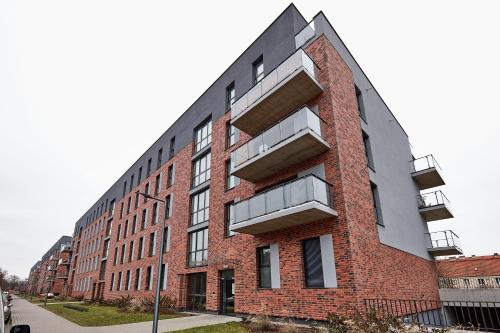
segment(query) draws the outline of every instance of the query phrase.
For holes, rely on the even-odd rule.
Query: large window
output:
[[[169,166],[167,172],[167,187],[169,187],[173,185],[174,175],[174,168],[173,164]]]
[[[141,180],[142,176],[142,166],[141,166],[138,171],[138,173],[137,186],[139,185],[142,179]]]
[[[169,155],[169,159],[170,159],[174,156],[175,152],[175,136],[170,139]]]
[[[163,149],[161,148],[158,150],[157,163],[156,169],[159,169],[160,168],[162,163],[162,159]]]
[[[155,183],[154,194],[157,195],[160,193],[161,185],[161,173],[156,176]]]
[[[373,170],[375,170],[373,161],[372,150],[371,148],[369,136],[363,131],[362,133],[363,141],[365,152],[365,156],[367,163],[368,166]]]
[[[170,218],[172,213],[172,209],[171,205],[172,205],[171,199],[172,195],[168,195],[165,199],[165,212],[164,217],[165,215],[165,219],[169,219]]]
[[[193,162],[193,187],[195,187],[209,180],[210,179],[211,157],[211,153],[209,153],[199,158]]]
[[[165,227],[163,231],[163,238],[162,249],[162,253],[166,253],[168,249],[168,241],[169,243],[168,234],[168,227]]]
[[[271,288],[271,262],[270,255],[271,251],[269,246],[265,246],[267,247],[262,247],[257,249],[257,253],[258,275],[258,284],[259,288]]]
[[[314,238],[312,239],[304,240],[303,243],[304,268],[305,274],[305,283],[306,287],[313,288],[324,288],[324,283],[322,261],[320,239],[318,238]]]
[[[261,81],[264,77],[264,69],[263,56],[260,56],[253,64],[253,83],[256,84]]]
[[[229,237],[235,235],[235,232],[231,231],[230,228],[232,222],[234,218],[234,210],[233,201],[229,203],[225,204],[225,216],[224,214],[225,222],[225,233],[226,237]]]
[[[226,89],[226,110],[230,110],[232,106],[235,102],[236,98],[235,91],[235,85],[233,81]]]
[[[157,202],[156,201],[153,205],[152,218],[152,224],[154,225],[158,223],[158,210],[159,206]]]
[[[149,176],[151,172],[152,163],[152,159],[150,158],[149,157],[147,164],[146,178],[149,177]]]
[[[378,191],[377,185],[372,182],[371,183],[371,188],[373,204],[375,217],[376,217],[376,223],[383,226],[383,222],[381,210],[380,199]]]
[[[146,290],[152,290],[153,279],[152,276],[152,266],[148,266],[147,268],[146,275]]]
[[[208,257],[208,228],[203,229],[189,234],[189,244],[188,263],[189,267],[206,265]]]
[[[160,290],[166,290],[167,283],[167,279],[168,271],[166,267],[166,264],[162,264],[161,269],[160,279],[161,283]]]
[[[356,98],[357,100],[358,112],[361,118],[366,122],[366,117],[364,107],[363,99],[361,91],[356,85],[355,88]]]
[[[226,125],[226,148],[228,148],[230,147],[239,141],[240,135],[239,129],[238,129],[234,126],[229,123],[231,122],[227,122]]]
[[[195,130],[194,139],[194,144],[195,152],[199,151],[210,144],[211,143],[212,131],[212,124],[211,120],[209,120],[200,126]]]
[[[229,160],[227,160],[225,164],[226,174],[226,190],[227,190],[231,189],[240,184],[240,178],[236,176],[232,175],[231,170],[232,166],[231,163],[231,159]]]
[[[139,240],[138,253],[137,257],[139,258],[137,259],[142,259],[144,256],[144,237],[141,237]]]
[[[150,257],[155,255],[156,245],[156,232],[152,232],[154,233],[150,233],[149,240],[149,253],[148,253]]]
[[[146,228],[147,222],[147,209],[143,209],[142,213],[141,230],[144,230]]]
[[[137,268],[136,270],[135,277],[136,275],[134,289],[136,290],[140,290],[141,280],[141,273],[142,269],[141,268]]]
[[[191,203],[191,225],[195,225],[201,223],[209,221],[209,198],[210,190],[208,189],[192,196]]]

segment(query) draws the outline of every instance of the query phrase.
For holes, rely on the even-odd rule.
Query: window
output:
[[[125,181],[123,187],[123,192],[122,196],[125,196],[127,188],[127,181]]]
[[[165,219],[169,219],[171,216],[171,195],[168,195],[165,199],[165,215],[164,213]]]
[[[357,86],[355,86],[355,90],[357,103],[358,111],[360,117],[366,122],[366,117],[364,107],[363,99],[361,91]]]
[[[228,148],[230,147],[239,141],[240,135],[239,128],[238,130],[235,126],[231,125],[229,121],[226,124],[226,148]]]
[[[121,290],[122,288],[122,272],[119,272],[118,275],[118,281],[117,290]]]
[[[195,152],[199,151],[210,144],[211,143],[212,129],[212,124],[211,120],[208,120],[197,128],[195,131],[194,137],[195,145],[194,143]]]
[[[137,186],[140,184],[142,175],[142,167],[140,167],[138,171],[138,173]]]
[[[135,280],[134,289],[136,290],[140,290],[141,278],[141,268],[137,268],[136,271],[135,276],[136,276]]]
[[[175,152],[175,136],[170,139],[169,155],[169,159],[170,159],[174,156]]]
[[[137,209],[139,205],[140,196],[139,192],[137,192],[135,198],[135,209]]]
[[[239,177],[232,175],[231,170],[232,166],[231,164],[231,160],[227,160],[225,164],[226,166],[226,190],[227,190],[231,189],[239,185],[240,181]]]
[[[137,257],[139,258],[137,259],[142,259],[144,256],[144,237],[141,237],[139,240],[138,253]]]
[[[146,228],[147,222],[147,209],[143,209],[142,214],[141,230],[144,230]]]
[[[114,287],[115,281],[115,273],[111,273],[111,280],[110,289],[108,290],[112,291]]]
[[[363,137],[363,141],[365,152],[365,156],[367,163],[368,166],[373,170],[375,170],[374,166],[372,153],[369,136],[363,131],[362,133]]]
[[[199,266],[205,265],[207,263],[208,255],[208,228],[203,229],[189,234],[189,243],[188,264],[190,267]]]
[[[152,159],[150,157],[148,160],[147,166],[146,177],[149,177],[151,172],[152,163]]]
[[[173,185],[173,180],[174,166],[173,164],[169,166],[167,172],[167,187],[169,187]]]
[[[168,241],[169,243],[168,236],[168,227],[165,227],[163,231],[163,238],[162,249],[162,253],[166,253],[168,249]]]
[[[235,235],[235,232],[231,231],[230,228],[231,225],[234,217],[234,210],[233,201],[229,203],[225,204],[225,216],[224,214],[225,222],[225,233],[226,237],[229,237]]]
[[[118,225],[118,229],[117,236],[116,240],[118,241],[120,240],[121,232],[121,225],[122,224]]]
[[[128,233],[128,220],[126,220],[125,223],[124,227],[123,238],[126,238]]]
[[[110,241],[108,238],[104,243],[103,249],[103,253],[102,255],[103,259],[108,257],[109,251]]]
[[[152,266],[148,266],[147,268],[146,277],[146,290],[152,290]]]
[[[125,263],[126,255],[126,244],[124,244],[122,245],[121,254],[121,264],[124,264]]]
[[[123,216],[124,204],[122,201],[120,209],[120,220]]]
[[[156,241],[156,232],[152,232],[154,233],[150,233],[149,242],[149,252],[148,254],[150,257],[155,255]]]
[[[209,153],[194,161],[193,166],[193,187],[195,187],[209,180],[210,179],[211,157],[211,153]]]
[[[209,218],[209,194],[210,190],[208,189],[192,196],[191,203],[191,225],[195,225],[200,223],[207,222]]]
[[[149,188],[150,186],[149,182],[145,184],[145,188],[144,193],[149,195]],[[145,204],[147,201],[147,199],[145,195],[143,201]]]
[[[261,81],[263,79],[264,75],[264,69],[263,56],[261,55],[253,64],[253,83],[254,85]]]
[[[305,275],[305,283],[306,287],[311,288],[324,288],[324,283],[322,261],[320,239],[318,238],[312,238],[314,239],[304,240],[303,243],[304,271]]]
[[[232,106],[235,102],[236,98],[235,93],[235,84],[233,81],[226,89],[226,110],[230,110]]]
[[[158,151],[157,160],[157,164],[156,169],[159,169],[160,168],[162,163],[162,158],[163,150],[161,147]]]
[[[115,203],[115,199],[113,199],[110,204],[109,209],[109,216],[113,216],[114,215]]]
[[[130,290],[130,270],[127,270],[126,275],[125,291],[126,290]]]
[[[166,264],[162,264],[161,269],[160,279],[161,283],[160,290],[166,290],[167,280],[168,271],[166,267]]]
[[[383,223],[381,211],[380,199],[378,191],[377,185],[372,182],[371,183],[372,199],[373,201],[375,217],[376,217],[376,223],[382,226],[384,225]]]
[[[134,241],[133,239],[130,243],[129,250],[129,255],[128,260],[130,263],[133,259],[134,247],[135,243],[134,245]]]
[[[153,205],[152,218],[152,225],[154,225],[158,223],[158,207],[159,207],[157,202],[156,201]]]
[[[131,233],[132,235],[136,233],[137,223],[137,215],[134,215],[133,218]]]
[[[258,288],[271,288],[271,271],[270,246],[265,246],[267,247],[262,247],[257,249],[258,279]]]
[[[159,194],[161,186],[161,173],[157,175],[155,181],[155,185],[154,194],[157,195]]]
[[[132,191],[134,182],[134,174],[132,174],[130,179],[129,190],[130,191]]]

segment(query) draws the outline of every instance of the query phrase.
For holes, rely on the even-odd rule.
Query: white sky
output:
[[[186,1],[28,1],[0,0],[0,267],[26,278],[30,268],[62,234],[71,235],[74,223],[95,201],[243,51],[289,5],[288,1]],[[324,12],[410,136],[416,155],[434,154],[443,168],[447,184],[443,189],[451,201],[456,219],[432,222],[431,230],[452,229],[460,236],[466,255],[500,252],[499,203],[498,190],[500,183],[498,80],[500,76],[498,1],[298,1],[294,3],[309,21],[320,9]]]

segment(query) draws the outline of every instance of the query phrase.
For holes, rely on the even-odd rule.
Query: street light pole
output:
[[[154,310],[154,316],[153,320],[152,333],[157,333],[158,331],[159,304],[160,297],[161,279],[161,272],[163,264],[163,248],[164,238],[165,220],[165,216],[162,220],[162,228],[160,231],[161,236],[160,237],[160,250],[158,262],[156,288]],[[165,200],[161,200],[146,193],[142,193],[137,190],[136,194],[141,195],[145,198],[154,200],[165,204]]]

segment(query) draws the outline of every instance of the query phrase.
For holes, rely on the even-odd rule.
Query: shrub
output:
[[[88,312],[89,310],[88,308],[83,306],[72,304],[64,304],[63,307],[74,310],[82,312]]]
[[[127,296],[122,296],[119,298],[114,300],[114,305],[121,311],[127,312],[129,309],[130,308],[133,297],[129,295],[125,295]]]
[[[160,296],[159,303],[159,312],[163,314],[171,314],[175,312],[175,311],[177,300],[166,295],[162,296]],[[152,297],[146,297],[141,300],[142,305],[144,309],[143,311],[149,312],[153,312],[154,310],[155,298],[151,296]]]
[[[254,329],[258,331],[269,331],[273,329],[274,328],[269,317],[266,315],[258,315],[249,319],[250,323],[250,326]]]
[[[347,333],[349,330],[349,326],[347,322],[346,323],[346,318],[340,316],[334,313],[329,313],[327,316],[327,328],[329,332],[334,333]]]

